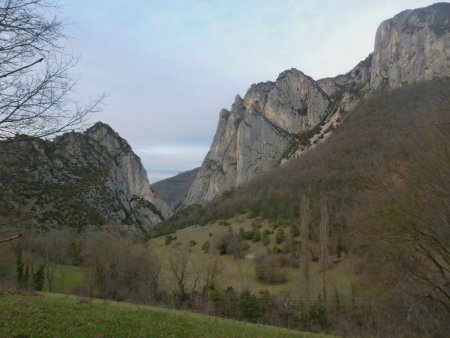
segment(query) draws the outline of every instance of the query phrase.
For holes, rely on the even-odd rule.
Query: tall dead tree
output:
[[[321,251],[322,279],[323,300],[326,305],[327,299],[327,288],[326,277],[327,273],[328,253],[328,227],[329,219],[327,207],[324,203],[321,208],[320,236]]]
[[[301,248],[302,254],[304,261],[304,271],[303,275],[304,279],[304,287],[303,285],[305,303],[309,305],[310,303],[310,289],[309,268],[309,264],[311,259],[310,238],[310,214],[311,210],[309,198],[303,195],[301,199],[300,208],[300,228]]]

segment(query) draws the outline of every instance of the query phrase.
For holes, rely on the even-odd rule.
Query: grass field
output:
[[[325,335],[305,333],[278,328],[206,316],[194,313],[121,303],[94,300],[89,303],[80,302],[76,297],[57,294],[44,293],[38,296],[22,296],[18,295],[0,296],[0,337],[7,337],[142,337],[266,337],[296,337],[313,338],[330,337]]]
[[[52,280],[51,289],[49,285],[48,276],[45,280],[44,289],[42,290],[46,291],[62,293],[72,293],[79,289],[83,287],[84,273],[83,269],[81,267],[68,265],[55,264],[51,264],[49,269]]]

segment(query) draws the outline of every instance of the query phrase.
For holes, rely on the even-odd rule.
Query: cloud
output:
[[[136,152],[140,154],[141,159],[145,167],[150,169],[148,172],[149,178],[152,183],[165,178],[173,176],[177,174],[194,168],[199,166],[208,150],[209,150],[209,146],[201,145],[177,144],[167,145],[162,144],[143,148],[137,148]]]

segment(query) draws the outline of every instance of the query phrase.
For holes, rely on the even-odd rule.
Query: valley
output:
[[[63,66],[47,61],[47,79],[33,70],[42,49],[19,49],[22,60],[8,64],[4,49],[0,49],[0,71],[0,151],[0,336],[23,337],[45,336],[266,337],[446,337],[450,328],[450,3],[437,3],[426,7],[406,10],[382,22],[377,29],[373,51],[347,73],[317,80],[294,68],[281,72],[275,80],[252,84],[243,96],[237,95],[229,109],[222,109],[211,146],[200,167],[151,183],[152,165],[192,161],[199,141],[179,159],[173,157],[176,141],[152,148],[140,143],[136,150],[110,125],[100,121],[84,129],[85,117],[94,113],[104,97],[87,106],[78,105],[72,116],[61,101],[72,86]],[[42,0],[30,3],[12,0],[13,7],[0,7],[0,14],[34,18],[50,27],[42,40],[34,36],[49,51],[60,51],[50,42],[55,36],[62,38],[59,24],[49,22],[38,9],[48,8]],[[163,130],[170,137],[185,130]],[[122,118],[124,124],[143,122]],[[172,157],[164,159],[161,151],[168,151]],[[29,90],[29,97],[22,102],[21,95]],[[16,70],[18,64],[30,64]]]

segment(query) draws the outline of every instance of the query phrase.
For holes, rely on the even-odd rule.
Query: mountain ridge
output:
[[[98,122],[82,133],[71,132],[58,136],[53,141],[25,136],[18,136],[12,142],[1,144],[2,150],[0,157],[2,162],[0,183],[3,190],[1,203],[5,212],[3,217],[14,218],[17,213],[26,218],[30,215],[41,225],[48,227],[57,227],[65,225],[81,229],[86,226],[110,223],[121,224],[122,228],[134,232],[147,231],[154,225],[171,215],[171,208],[151,191],[147,175],[140,159],[125,140],[106,123]]]
[[[151,184],[151,189],[174,210],[177,208],[187,193],[200,168],[199,167],[194,169],[180,173],[172,177],[165,179],[159,181]]]
[[[230,111],[224,109],[220,112],[218,126],[210,149],[183,203],[183,207],[196,204],[204,204],[226,191],[230,191],[247,182],[261,173],[278,166],[287,160],[301,156],[304,151],[311,146],[311,141],[318,142],[325,132],[323,126],[330,120],[336,121],[326,127],[332,129],[338,126],[344,114],[349,111],[364,97],[382,88],[395,88],[421,81],[450,76],[450,54],[448,48],[450,44],[450,3],[438,3],[427,7],[404,11],[389,19],[382,22],[377,30],[373,52],[346,74],[330,78],[315,80],[296,69],[282,71],[275,82],[269,81],[251,85],[243,99],[237,95]]]

